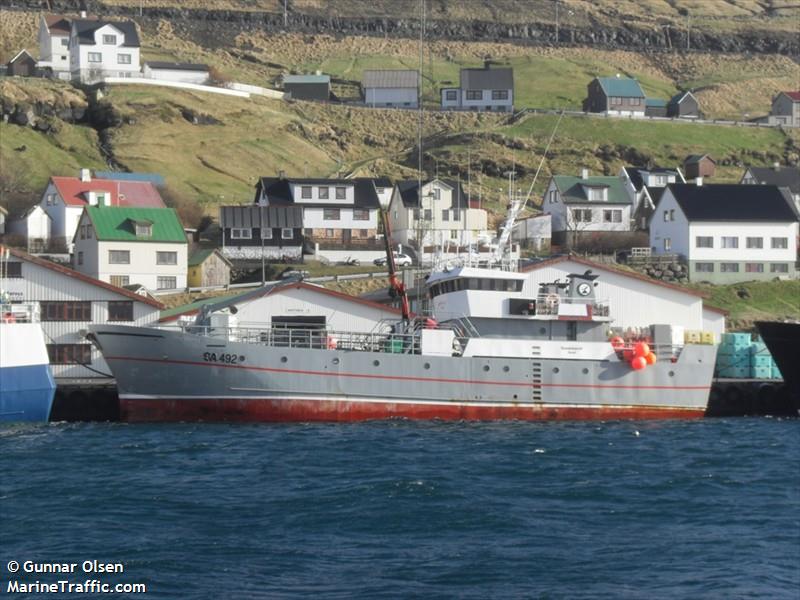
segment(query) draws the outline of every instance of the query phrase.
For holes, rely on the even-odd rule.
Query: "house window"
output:
[[[261,229],[261,239],[265,240],[269,240],[273,239],[273,233],[272,229],[273,228],[265,227]]]
[[[445,97],[447,101],[457,101],[457,91],[455,90],[449,90],[445,92]]]
[[[788,237],[771,237],[771,249],[788,249]]]
[[[664,238],[663,243],[663,247],[664,251],[668,252],[671,251],[671,238]]]
[[[251,229],[243,228],[233,228],[229,231],[231,231],[231,239],[252,239],[252,233]]]
[[[763,237],[746,237],[746,247],[750,249],[763,249]]]
[[[495,100],[506,100],[510,97],[509,96],[508,90],[492,90],[492,99]]]
[[[286,240],[290,240],[294,237],[292,228],[282,228],[281,231],[281,235],[282,239]]]
[[[605,188],[588,188],[587,193],[588,200],[593,201],[601,201],[605,200],[606,192]]]
[[[173,276],[158,276],[157,279],[157,289],[177,289],[177,278]]]
[[[103,42],[103,44],[115,44],[117,43],[116,39],[116,35],[104,35],[102,36]]]
[[[91,364],[91,344],[48,344],[47,348],[49,359],[51,364]]]
[[[696,248],[713,248],[713,236],[696,236]]]
[[[739,273],[739,263],[729,263],[723,262],[720,266],[720,271],[723,273]]]
[[[420,209],[414,209],[413,212],[413,216],[414,220],[419,220],[420,218]]]
[[[663,218],[664,222],[669,222],[669,212],[668,210],[664,210],[663,213]]]
[[[450,212],[448,209],[444,209],[443,211],[442,209],[442,221],[449,221]]]
[[[108,301],[108,322],[132,321],[134,320],[133,301]]]
[[[764,273],[764,263],[745,263],[745,271],[748,273]]]
[[[789,265],[785,263],[772,263],[770,266],[770,272],[775,273],[788,273],[788,269]]]
[[[738,248],[738,237],[732,236],[723,236],[721,239],[721,248],[732,249]]]
[[[128,65],[132,64],[132,59],[131,54],[118,54],[117,56],[117,60],[118,64],[123,64]]]
[[[441,189],[437,187],[432,190],[432,193],[434,200],[440,200],[441,196]]]
[[[461,213],[460,209],[456,208],[452,210],[453,214],[453,221],[460,221],[461,217],[460,218]]]
[[[152,234],[152,223],[135,223],[135,235],[138,237],[150,237]]]
[[[629,103],[633,106],[637,106],[641,105],[641,99],[639,98],[630,98]]]
[[[53,301],[51,302],[40,302],[41,316],[41,321],[91,321],[91,301]]]
[[[363,238],[367,238],[369,235],[369,230],[367,229],[360,229],[359,232],[360,237]]]
[[[89,52],[88,55],[88,62],[93,63],[101,63],[102,61],[102,53],[94,52]]]
[[[558,202],[558,194],[556,190],[550,190],[549,195],[549,203],[554,204]]]
[[[432,220],[432,209],[425,209],[424,212],[424,219],[428,221]]]
[[[353,220],[357,220],[361,221],[365,220],[369,220],[369,211],[366,209],[353,209]]]
[[[69,38],[65,37],[64,37],[60,39],[61,45],[61,46],[66,47],[68,47],[69,43]]]
[[[699,262],[695,264],[695,271],[699,273],[714,273],[714,263],[710,262]]]
[[[301,189],[301,198],[304,199],[311,199],[312,197],[312,187],[310,186],[302,186]]]
[[[622,98],[620,97],[610,97],[611,104],[613,105],[617,105],[622,104]]]
[[[130,251],[126,250],[109,250],[109,254],[108,259],[109,264],[130,264]]]
[[[335,234],[334,229],[326,229],[326,230],[325,234],[326,238],[333,238]]]
[[[592,222],[592,213],[591,209],[571,209],[572,218],[573,222],[578,223],[588,223]]]
[[[77,257],[77,264],[79,265],[83,265],[84,259],[84,253],[81,251],[79,251]]]
[[[469,100],[481,100],[482,98],[482,90],[467,90],[466,93],[466,99]]]
[[[604,210],[603,212],[604,222],[607,223],[622,223],[622,210]]]
[[[340,220],[340,209],[336,208],[324,208],[323,211],[323,220]]]
[[[86,239],[92,239],[93,235],[93,230],[91,226],[92,225],[87,225],[86,228]]]
[[[4,275],[8,278],[22,278],[22,262],[5,262],[3,265]]]
[[[336,187],[335,190],[335,198],[338,199],[346,199],[346,187]]]
[[[177,252],[157,251],[156,261],[158,265],[177,265]]]
[[[666,185],[667,181],[666,176],[660,175],[651,176],[651,181],[652,181],[651,185],[655,187],[662,187]]]
[[[671,221],[675,221],[675,213],[674,209],[670,209],[669,214],[669,220]]]
[[[312,237],[313,235],[313,229],[311,228],[308,228],[304,229],[304,235],[308,237]]]
[[[319,187],[318,190],[318,198],[321,199],[329,199],[329,188],[327,187]]]
[[[125,275],[126,276],[118,275],[110,275],[110,281],[111,285],[118,287],[122,287],[126,286],[130,284],[130,280],[129,276]]]
[[[51,205],[55,204],[55,194],[48,194],[46,198],[46,205]]]

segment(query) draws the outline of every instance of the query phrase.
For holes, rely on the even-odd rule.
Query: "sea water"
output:
[[[390,421],[356,424],[196,425],[57,424],[0,428],[0,595],[18,585],[64,581],[82,585],[145,584],[146,594],[116,594],[120,598],[800,598],[800,420],[743,418],[690,421],[537,423],[457,423]],[[45,565],[75,565],[72,573],[41,572]]]

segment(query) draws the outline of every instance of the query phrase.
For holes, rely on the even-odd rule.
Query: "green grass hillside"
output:
[[[751,329],[754,321],[761,320],[779,319],[800,320],[800,281],[772,281],[770,282],[747,282],[725,286],[697,285],[693,287],[709,295],[708,303],[712,305],[729,311],[728,320],[729,329]]]

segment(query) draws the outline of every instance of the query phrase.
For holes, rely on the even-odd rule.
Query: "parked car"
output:
[[[403,254],[393,253],[394,262],[396,267],[410,266],[414,263],[410,256]],[[387,257],[383,256],[378,258],[373,261],[376,266],[386,266],[387,262]]]
[[[300,270],[288,268],[280,273],[279,278],[282,280],[294,279],[299,280],[305,279],[309,276],[309,272],[305,270]]]

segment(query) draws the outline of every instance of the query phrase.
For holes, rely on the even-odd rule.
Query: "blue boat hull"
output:
[[[37,365],[5,367],[0,368],[0,423],[9,422],[47,422],[49,418],[56,387],[48,365]]]

